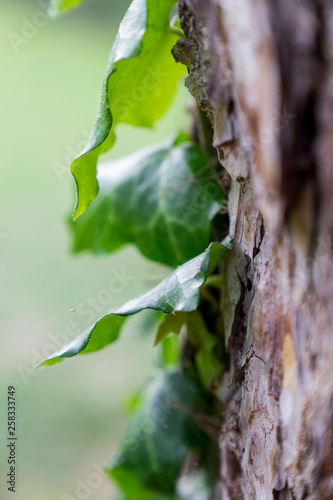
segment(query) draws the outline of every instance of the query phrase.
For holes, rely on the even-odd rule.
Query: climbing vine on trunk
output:
[[[137,410],[116,456],[106,469],[128,500],[274,500],[333,499],[333,378],[331,373],[333,309],[331,303],[333,292],[333,6],[331,0],[178,0],[134,0],[120,26],[105,72],[96,119],[88,143],[71,167],[78,192],[71,226],[74,252],[109,253],[131,243],[147,258],[170,266],[170,275],[152,290],[103,316],[90,328],[43,362],[47,365],[104,348],[120,338],[123,321],[145,309],[154,309],[158,318],[154,347],[159,353],[159,374],[143,391]],[[118,123],[152,127],[168,108],[177,86],[186,74],[185,84],[195,100],[191,130],[178,130],[165,141],[113,162],[102,162],[103,154],[114,145]],[[51,0],[52,13],[58,13],[81,2]]]
[[[137,409],[121,442],[119,453],[105,470],[121,489],[123,497],[129,500],[214,499],[219,474],[218,436],[221,424],[221,404],[218,395],[221,378],[227,362],[224,343],[221,304],[223,289],[221,270],[226,264],[232,245],[228,232],[228,217],[226,208],[229,180],[212,146],[212,127],[200,109],[193,107],[193,122],[191,131],[178,130],[161,144],[145,148],[119,160],[103,163],[102,155],[112,147],[116,139],[117,123],[126,123],[137,126],[151,126],[167,111],[178,84],[182,84],[187,67],[176,62],[171,51],[179,37],[184,36],[173,0],[133,0],[121,24],[111,52],[104,78],[95,122],[86,146],[70,167],[76,183],[77,200],[71,227],[74,252],[112,253],[125,244],[133,244],[150,260],[171,266],[170,275],[150,291],[115,310],[109,311],[88,329],[44,361],[43,365],[50,365],[79,354],[87,354],[104,348],[121,337],[122,326],[129,316],[151,309],[159,312],[154,349],[159,351],[159,371],[143,390]],[[52,2],[52,12],[59,12],[79,2]],[[92,356],[91,363],[99,362]]]

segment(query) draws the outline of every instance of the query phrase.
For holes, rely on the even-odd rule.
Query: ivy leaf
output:
[[[83,1],[81,0],[50,0],[50,5],[49,3],[48,11],[50,16],[54,16],[68,9],[77,5]]]
[[[161,357],[161,365],[163,368],[172,367],[176,367],[180,366],[181,358],[181,346],[179,340],[176,336],[172,336],[168,335],[162,342]]]
[[[171,333],[175,334],[179,334],[182,327],[187,322],[188,318],[188,313],[182,311],[178,311],[173,314],[166,314],[161,322],[158,327],[155,340],[155,345],[159,344],[162,341]]]
[[[173,314],[166,314],[158,328],[155,340],[155,345],[159,344],[162,340],[164,342],[169,339],[167,336],[171,333],[178,335],[183,325],[186,325],[187,337],[189,341],[195,348],[196,352],[195,357],[195,361],[201,381],[206,389],[211,389],[219,379],[223,368],[221,364],[214,353],[214,349],[217,343],[217,338],[209,332],[203,319],[199,311],[195,310],[189,313],[179,311]]]
[[[128,243],[134,243],[148,259],[175,267],[201,253],[208,246],[212,220],[219,211],[222,198],[222,192],[217,182],[209,174],[209,162],[199,146],[183,134],[156,147],[145,148],[127,157],[99,166],[97,178],[100,188],[99,194],[85,214],[73,223],[74,251],[91,250],[95,252],[111,252]]]
[[[189,342],[196,348],[195,361],[201,381],[207,389],[211,389],[220,378],[222,371],[222,365],[214,353],[214,349],[217,343],[217,337],[210,333],[207,328],[202,316],[198,310],[192,312],[188,315],[187,328],[187,334]]]
[[[41,364],[52,364],[60,361],[64,358],[73,356],[80,353],[92,352],[100,349],[115,341],[118,337],[122,326],[127,317],[146,309],[151,309],[166,313],[173,313],[179,311],[190,312],[197,308],[199,301],[199,289],[205,282],[208,276],[215,268],[223,256],[228,250],[222,243],[211,243],[207,249],[201,254],[180,266],[159,284],[151,290],[137,298],[131,300],[115,311],[108,314],[100,319],[89,329],[77,337],[64,347],[48,358]]]
[[[108,473],[118,484],[124,492],[127,499],[157,499],[161,495],[168,495],[173,499],[176,489],[176,484],[181,472],[185,458],[189,450],[198,451],[207,446],[208,439],[206,435],[193,420],[192,415],[205,409],[205,401],[198,387],[185,374],[178,372],[170,372],[151,382],[146,391],[140,408],[130,424],[122,442],[120,452],[109,468]]]
[[[170,28],[169,21],[170,12],[175,2],[174,0],[133,0],[121,24],[110,55],[103,81],[97,115],[89,140],[81,154],[72,162],[71,170],[76,182],[77,190],[77,198],[74,219],[84,212],[98,192],[98,184],[96,178],[96,166],[99,155],[110,149],[115,141],[114,126],[122,122],[138,126],[152,126],[164,113],[168,107],[174,94],[178,79],[184,72],[184,66],[176,64],[171,54],[171,50],[178,37]]]

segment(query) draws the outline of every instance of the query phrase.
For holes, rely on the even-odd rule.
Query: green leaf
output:
[[[77,5],[83,1],[81,0],[50,0],[49,6],[48,9],[49,15],[52,16],[59,14],[59,13],[64,11]]]
[[[122,159],[101,165],[98,169],[98,179],[100,192],[85,214],[72,223],[74,240],[74,251],[91,250],[95,252],[111,252],[128,243],[134,243],[148,259],[160,262],[174,267],[187,261],[204,250],[208,246],[212,220],[219,211],[223,195],[218,184],[213,178],[209,179],[209,164],[207,158],[199,147],[191,141],[185,140],[182,136],[173,141],[169,140],[161,145],[144,149]],[[205,181],[200,180],[204,175]]]
[[[164,113],[168,107],[174,94],[178,79],[184,72],[184,66],[175,63],[170,52],[178,37],[170,28],[169,19],[171,9],[175,0],[133,0],[121,24],[110,55],[102,86],[100,99],[96,119],[89,140],[81,154],[72,162],[71,169],[77,185],[77,201],[74,215],[75,219],[84,212],[98,192],[98,184],[96,178],[96,166],[99,155],[110,149],[115,141],[114,127],[120,123],[151,127]]]
[[[155,345],[159,344],[163,340],[171,333],[175,334],[179,334],[182,326],[187,322],[188,318],[188,313],[180,311],[173,314],[169,314],[165,315],[162,321],[159,325],[157,331],[155,341]]]
[[[223,283],[223,279],[221,275],[212,275],[206,280],[205,287],[205,288],[210,287],[219,290],[221,290]]]
[[[159,344],[162,340],[164,342],[170,338],[166,337],[171,333],[175,334],[179,334],[182,326],[186,324],[187,330],[187,338],[196,350],[195,361],[199,376],[203,384],[207,389],[211,389],[218,381],[222,372],[222,366],[214,353],[214,349],[217,342],[217,338],[209,332],[203,319],[199,311],[195,310],[189,313],[180,311],[173,314],[167,314],[159,325],[155,340],[155,345]]]
[[[115,472],[110,475],[115,481],[122,489],[124,496],[121,497],[121,500],[179,500],[173,495],[165,495],[153,490],[146,488],[141,484],[140,479],[136,471],[130,468],[124,466],[118,468],[113,471]]]
[[[127,499],[158,499],[158,495],[169,495],[173,498],[185,458],[189,450],[201,450],[207,446],[208,440],[206,435],[193,420],[192,415],[205,409],[205,402],[198,387],[185,375],[179,372],[172,372],[163,375],[160,379],[156,379],[151,382],[146,391],[140,409],[131,422],[122,442],[120,453],[108,470],[109,474],[115,479],[124,492]]]
[[[217,343],[217,337],[210,333],[207,328],[202,316],[199,311],[194,311],[188,315],[187,328],[187,335],[190,342],[196,349],[195,361],[201,381],[206,388],[209,389],[215,388],[222,372],[222,365],[215,355],[214,350]]]
[[[163,368],[172,367],[176,367],[180,366],[181,358],[181,345],[178,338],[174,335],[170,336],[170,335],[163,339],[161,347],[161,365]]]
[[[214,269],[228,249],[220,243],[212,243],[204,252],[179,267],[154,288],[138,298],[131,300],[115,311],[110,313],[103,317],[94,325],[47,359],[41,364],[52,364],[80,353],[86,353],[98,350],[115,341],[118,337],[122,326],[127,316],[135,314],[145,309],[151,309],[166,313],[173,313],[177,311],[191,312],[197,308],[199,301],[199,289],[205,282],[208,276]]]

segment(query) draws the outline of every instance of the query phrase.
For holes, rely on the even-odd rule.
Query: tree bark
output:
[[[226,345],[231,364],[223,381],[220,396],[225,405],[219,443],[221,462],[218,499],[333,499],[333,380],[331,364],[333,360],[333,304],[333,265],[332,248],[333,226],[333,1],[322,0],[179,0],[180,21],[186,37],[179,40],[174,50],[174,57],[188,66],[187,86],[211,122],[214,133],[213,143],[220,162],[230,175],[229,207],[230,233],[234,241],[234,248],[226,269],[223,305]]]

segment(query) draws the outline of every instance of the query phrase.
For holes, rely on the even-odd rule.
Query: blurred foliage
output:
[[[173,1],[135,0],[120,29],[109,60],[94,128],[83,154],[79,155],[83,138],[87,138],[87,122],[92,110],[90,98],[97,85],[94,74],[100,74],[100,63],[106,52],[113,23],[105,14],[116,2],[99,2],[86,2],[51,23],[45,15],[45,5],[29,3],[6,6],[14,22],[5,34],[16,59],[6,92],[13,99],[24,80],[26,93],[35,98],[28,114],[29,99],[16,105],[28,127],[15,128],[15,138],[22,137],[22,153],[11,147],[4,151],[10,163],[26,164],[27,172],[18,179],[14,174],[7,174],[7,181],[15,195],[14,225],[5,220],[15,236],[4,248],[12,271],[24,270],[20,279],[29,286],[16,295],[15,282],[10,284],[19,302],[20,313],[30,311],[31,303],[36,309],[32,322],[19,323],[13,309],[6,310],[6,322],[14,324],[14,343],[22,336],[22,327],[28,330],[27,347],[31,345],[37,318],[41,318],[38,349],[12,353],[5,375],[16,378],[23,418],[20,461],[25,465],[33,447],[37,454],[29,462],[28,471],[51,459],[53,463],[46,475],[52,481],[38,484],[41,491],[35,491],[36,472],[23,474],[24,488],[21,495],[30,490],[29,480],[34,484],[34,498],[74,498],[53,486],[58,473],[63,488],[77,496],[82,488],[89,497],[95,488],[88,482],[93,470],[101,467],[91,457],[108,457],[124,425],[120,418],[120,402],[129,388],[132,394],[142,383],[153,360],[144,348],[152,336],[132,334],[143,326],[130,320],[122,327],[126,317],[147,308],[155,309],[166,314],[155,363],[165,372],[129,403],[133,415],[117,457],[108,470],[118,483],[128,500],[184,500],[195,483],[204,500],[211,498],[216,474],[217,401],[215,397],[216,383],[223,367],[216,356],[222,345],[219,317],[218,299],[209,292],[200,293],[207,279],[227,252],[226,248],[215,242],[203,252],[180,266],[151,290],[117,308],[115,304],[141,287],[140,280],[147,275],[147,263],[131,249],[108,260],[102,259],[95,263],[86,259],[76,266],[62,254],[57,229],[51,226],[57,212],[64,212],[64,200],[69,194],[68,162],[77,157],[72,166],[79,191],[77,217],[84,211],[97,193],[96,164],[99,154],[110,149],[115,140],[112,124],[126,122],[133,125],[152,126],[166,111],[175,92],[177,79],[185,70],[173,61],[170,50],[181,31],[169,27],[169,16]],[[55,368],[54,375],[31,373],[29,369],[44,358],[51,362],[80,353],[98,350],[116,341],[121,327],[124,331],[122,342],[100,360],[96,371],[82,361],[79,369]],[[164,136],[175,122],[182,129],[186,119],[174,119],[180,109],[173,105],[155,134],[140,135],[118,127],[118,142],[112,152],[114,157],[142,142],[149,143],[160,134]],[[42,170],[38,159],[41,149],[48,159],[57,148],[60,135],[67,144],[76,122],[83,126],[77,146],[67,146],[64,162],[52,161],[49,171]],[[128,106],[130,97],[148,69],[158,69],[169,77],[159,81],[132,110]],[[180,264],[201,251],[179,233],[176,238],[181,259],[162,258],[139,247],[150,258],[172,265]],[[45,324],[58,325],[65,318],[56,312],[64,305],[79,321],[70,321],[59,334],[49,336],[50,342],[45,344]],[[207,212],[202,222],[207,233],[218,208],[219,194],[216,198],[206,199]],[[186,338],[170,337],[170,333],[179,333],[180,326],[167,318],[180,311],[186,312]],[[181,153],[181,141],[164,151],[169,169]],[[79,0],[55,1],[50,4],[54,13],[77,4]],[[207,162],[195,162],[192,157],[184,160],[185,169],[199,173]],[[188,209],[193,210],[194,183],[182,200]],[[178,220],[167,219],[169,246]],[[190,224],[201,244],[201,228],[196,217]],[[125,98],[126,111],[112,110],[112,104]],[[63,455],[67,455],[72,470],[65,480]],[[31,235],[31,219],[38,231],[47,231],[50,237],[37,231],[37,239]],[[87,322],[108,312],[112,301],[112,310],[87,329]],[[139,179],[139,187],[145,186],[153,171]],[[148,212],[156,209],[144,204],[145,200],[134,202]],[[114,207],[108,205],[101,218],[109,217]],[[120,280],[118,269],[121,265],[128,281]],[[109,287],[117,272],[119,288]],[[4,199],[7,210],[12,201],[8,194]],[[25,223],[19,225],[17,218],[22,212]],[[159,248],[158,229],[152,234]],[[61,184],[65,181],[64,185],[49,189],[55,180]],[[44,420],[36,425],[36,415],[42,415]],[[71,341],[63,348],[59,348],[65,338]],[[153,172],[159,172],[159,163],[155,161]],[[165,210],[164,217],[169,214],[173,201]],[[153,271],[164,273],[165,269],[156,266]],[[28,433],[33,421],[38,429]],[[190,465],[189,473],[183,473],[187,461]],[[15,115],[12,107],[7,107],[11,118]],[[155,417],[162,407],[163,419]],[[60,301],[60,307],[53,304],[53,297]],[[73,339],[78,329],[85,332]],[[62,69],[63,81],[56,78]],[[151,197],[155,190],[151,189],[145,196]],[[143,432],[143,424],[153,424]],[[157,204],[163,202],[158,191]],[[193,253],[187,256],[186,244]],[[194,474],[197,460],[201,465]],[[128,195],[122,197],[124,205],[127,201]],[[126,237],[122,243],[135,240]],[[141,342],[133,345],[135,336]],[[131,364],[128,371],[123,361]],[[187,223],[181,232],[190,229]],[[214,293],[221,294],[218,286]]]
[[[97,100],[110,48],[120,21],[129,3],[123,0],[88,0],[60,17],[50,19],[15,51],[8,36],[11,32],[21,37],[28,20],[33,24],[36,13],[45,12],[48,3],[37,0],[2,0],[1,5],[2,66],[4,77],[0,81],[1,98],[0,130],[2,138],[1,158],[2,172],[0,204],[1,210],[0,233],[7,236],[0,240],[1,298],[0,305],[2,358],[0,372],[2,382],[0,391],[1,411],[5,412],[7,385],[13,384],[17,387],[18,409],[18,462],[19,482],[15,499],[24,500],[31,491],[35,500],[58,500],[65,494],[74,496],[78,477],[83,481],[94,471],[93,462],[103,462],[115,449],[128,420],[122,409],[123,396],[140,388],[149,374],[154,353],[152,323],[144,326],[145,336],[137,335],[142,326],[134,318],[125,326],[121,342],[99,355],[97,369],[91,369],[91,360],[83,357],[74,365],[60,364],[52,370],[33,371],[33,365],[39,362],[72,336],[88,327],[88,314],[96,319],[104,312],[147,290],[167,274],[165,268],[147,262],[131,247],[110,257],[91,258],[87,255],[74,258],[68,253],[69,241],[65,220],[73,204],[74,186],[69,169],[71,160],[78,154],[94,120]],[[120,126],[116,143],[111,153],[114,158],[161,139],[173,131],[175,118],[185,126],[186,90],[181,89],[169,113],[153,130],[133,130],[128,126]],[[100,301],[101,291],[106,290],[114,269],[125,270],[134,279],[107,303]],[[100,487],[91,494],[93,498],[106,498],[115,490],[106,475]],[[0,472],[3,478],[7,471],[6,449],[0,448]],[[6,484],[0,483],[0,497],[7,500]],[[5,421],[2,417],[0,424],[1,435],[6,434]]]

